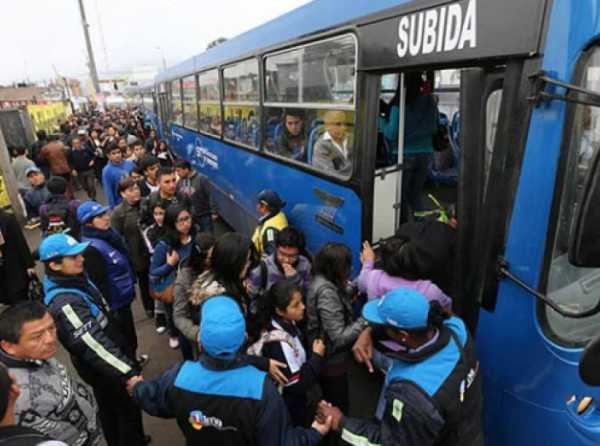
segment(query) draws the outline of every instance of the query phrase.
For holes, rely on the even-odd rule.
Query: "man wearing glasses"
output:
[[[253,302],[252,309],[256,308],[254,304],[260,295],[266,292],[274,284],[281,281],[286,280],[298,286],[305,296],[311,277],[311,262],[301,253],[304,249],[305,242],[303,234],[298,230],[292,227],[286,227],[277,233],[275,237],[275,243],[276,249],[274,253],[264,258],[256,268],[252,270],[249,276],[249,293]]]

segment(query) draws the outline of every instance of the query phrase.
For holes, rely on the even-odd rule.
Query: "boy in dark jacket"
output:
[[[28,219],[29,219],[31,223],[39,223],[39,211],[42,204],[47,201],[50,196],[50,193],[47,188],[46,179],[42,171],[37,167],[31,167],[26,170],[26,176],[31,188],[24,196],[24,201],[26,205]]]
[[[176,191],[177,195],[188,197],[191,203],[191,209],[195,223],[199,226],[200,232],[214,232],[213,220],[218,218],[216,205],[212,198],[211,191],[211,185],[208,179],[204,176],[191,169],[190,163],[184,160],[179,160],[176,165],[176,169],[179,180]]]
[[[141,194],[140,196],[140,188],[133,178],[127,176],[119,184],[119,192],[123,199],[121,203],[115,207],[111,216],[111,225],[125,240],[129,248],[130,258],[137,276],[142,301],[145,311],[149,318],[154,318],[154,303],[149,293],[148,274],[150,259],[150,255],[143,238],[142,232],[138,224]]]
[[[79,137],[72,139],[72,147],[69,153],[69,162],[73,170],[72,174],[78,177],[82,186],[91,200],[95,200],[96,196],[95,175],[94,165],[95,163],[95,155],[88,147],[83,145]]]

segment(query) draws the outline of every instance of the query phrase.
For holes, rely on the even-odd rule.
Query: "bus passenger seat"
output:
[[[324,124],[319,120],[311,129],[309,135],[306,151],[307,151],[307,162],[312,165],[313,153],[313,148],[317,140],[325,130]]]

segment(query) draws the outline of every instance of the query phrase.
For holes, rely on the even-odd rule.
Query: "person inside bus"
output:
[[[350,444],[376,444],[387,446],[402,444],[407,446],[445,444],[476,446],[483,445],[481,376],[473,342],[463,321],[456,317],[450,317],[437,303],[430,303],[424,295],[414,289],[398,288],[387,293],[380,299],[371,301],[363,307],[363,317],[387,337],[403,347],[402,351],[385,353],[393,360],[391,369],[387,373],[385,385],[385,409],[383,418],[362,419],[346,417],[337,407],[325,402],[319,403],[319,414],[322,418],[333,417],[332,429],[341,433],[343,439],[350,440]]]
[[[252,236],[252,240],[259,255],[264,256],[271,255],[276,249],[275,237],[283,229],[288,226],[287,218],[282,210],[285,206],[286,202],[282,200],[276,192],[270,189],[266,189],[257,194],[257,204],[256,209],[259,216],[258,224]]]
[[[433,152],[433,137],[437,131],[438,109],[430,88],[427,88],[421,72],[412,72],[405,75],[406,95],[404,141],[402,188],[403,198],[401,206],[401,217],[403,222],[408,221],[409,212],[415,213],[424,211],[423,190]],[[391,150],[392,158],[398,153],[400,92],[401,84],[400,81],[395,95],[390,104],[387,120],[385,117],[380,118],[379,128]]]
[[[321,170],[328,172],[334,172],[343,175],[347,175],[351,173],[352,167],[352,146],[347,129],[349,125],[346,120],[346,115],[344,111],[335,110],[331,111],[327,111],[324,116],[324,123],[325,131],[318,139],[315,144],[313,151],[313,165]]]
[[[297,109],[287,109],[284,114],[284,123],[282,131],[276,142],[276,153],[282,156],[304,162],[306,161],[306,136],[304,124],[304,111]]]

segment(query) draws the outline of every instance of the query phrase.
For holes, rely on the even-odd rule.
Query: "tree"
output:
[[[220,37],[212,41],[208,44],[206,49],[208,50],[221,44],[228,40],[229,39],[222,37]]]

